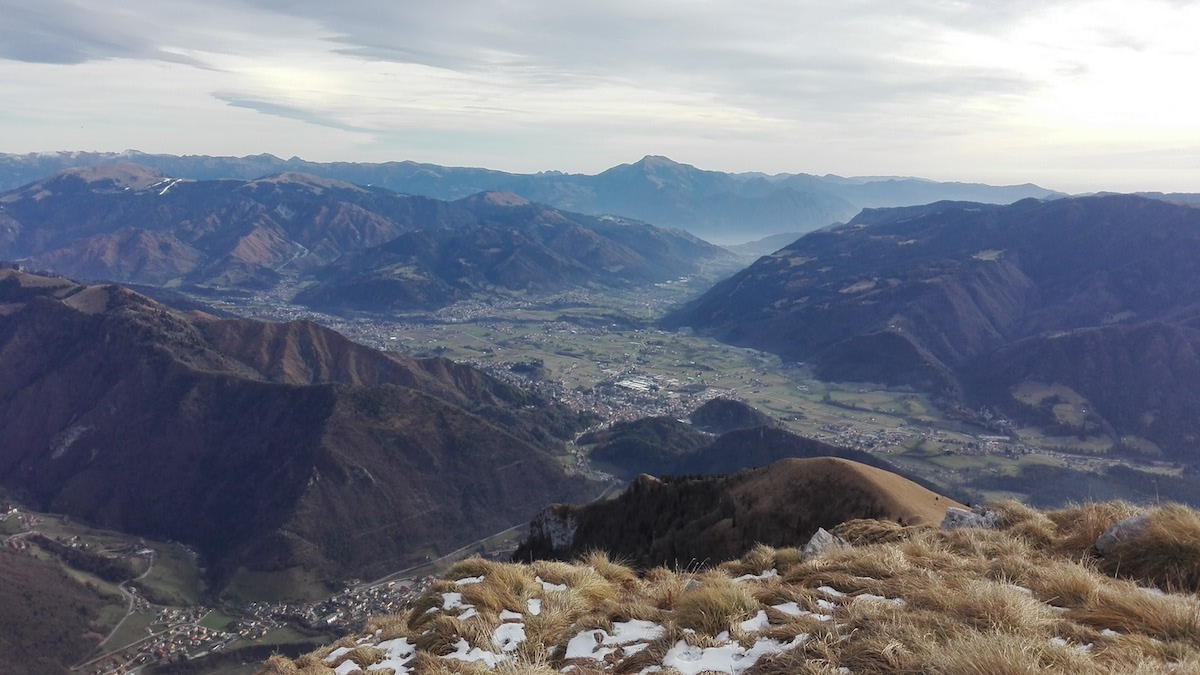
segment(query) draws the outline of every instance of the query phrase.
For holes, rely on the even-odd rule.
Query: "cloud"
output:
[[[937,173],[936,177],[983,180],[983,170],[1018,172],[1049,165],[1049,152],[1076,158],[1089,145],[1114,153],[1140,145],[1151,150],[1200,143],[1190,83],[1200,66],[1200,3],[1168,0],[1015,0],[998,4],[981,0],[755,0],[441,0],[435,3],[386,0],[107,0],[103,5],[75,0],[0,0],[0,85],[9,95],[0,118],[34,120],[50,109],[57,120],[88,113],[87,125],[137,148],[139,137],[167,138],[186,119],[181,141],[262,152],[347,154],[339,158],[410,158],[449,163],[504,162],[501,168],[591,170],[653,152],[713,168],[851,173]],[[47,122],[37,122],[46,143],[65,143]],[[309,125],[303,137],[279,118]],[[97,96],[108,96],[103,106],[80,107]]]
[[[229,92],[216,92],[211,95],[230,106],[252,110],[261,113],[299,121],[309,124],[334,129],[359,133],[374,133],[378,131],[344,123],[330,116],[314,111],[295,106],[262,100]]]
[[[181,53],[170,51],[154,44],[148,35],[153,34],[152,23],[93,10],[90,6],[77,4],[63,0],[40,0],[36,4],[16,0],[2,0],[0,4],[0,12],[5,18],[0,24],[0,58],[33,63],[64,64],[78,64],[90,61],[118,58],[157,60],[201,67],[208,67],[202,61]]]

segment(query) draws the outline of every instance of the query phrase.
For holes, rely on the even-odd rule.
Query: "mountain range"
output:
[[[291,579],[290,594],[320,594],[340,579],[377,576],[424,561],[528,519],[547,502],[588,499],[596,490],[586,479],[565,472],[554,453],[591,420],[535,395],[505,385],[476,370],[441,359],[416,360],[363,347],[310,322],[270,323],[176,311],[117,285],[92,286],[0,268],[0,483],[26,505],[128,533],[186,542],[199,550],[214,589],[269,574]]]
[[[1008,206],[946,201],[918,207],[865,210],[847,225],[811,233],[726,280],[664,319],[667,327],[689,326],[730,343],[771,351],[792,360],[810,363],[821,378],[839,381],[866,381],[933,392],[946,401],[971,407],[990,406],[1022,423],[1047,424],[1063,435],[1107,435],[1132,451],[1195,462],[1200,416],[1200,209],[1141,197],[1112,195],[1043,201],[1028,199]]]
[[[442,306],[471,294],[497,288],[513,291],[546,291],[591,284],[613,288],[664,281],[695,272],[699,261],[722,263],[732,271],[736,265],[734,256],[686,233],[614,217],[595,217],[569,213],[534,204],[512,193],[484,193],[453,202],[476,217],[478,223],[460,228],[430,227],[408,232],[384,244],[346,255],[315,273],[316,283],[297,295],[296,302],[326,309],[348,309],[374,311]]]
[[[617,286],[675,278],[713,261],[735,267],[734,255],[687,234],[621,218],[582,216],[531,203],[512,194],[486,193],[448,202],[297,173],[282,173],[254,180],[193,180],[170,178],[154,169],[128,164],[68,169],[0,196],[0,258],[20,259],[28,266],[81,278],[142,284],[249,289],[273,288],[285,274],[318,282],[301,301],[327,309],[436,308],[472,293],[499,290],[550,291],[588,285]]]
[[[684,230],[712,242],[736,244],[783,232],[805,232],[848,219],[866,207],[917,205],[946,199],[1009,203],[1028,197],[1045,198],[1064,195],[1030,184],[1002,187],[968,183],[947,183],[907,177],[872,177],[846,178],[832,175],[736,173],[703,170],[659,156],[647,156],[635,163],[618,165],[596,175],[570,174],[554,171],[520,174],[477,168],[446,167],[409,161],[381,163],[309,162],[295,157],[285,160],[269,155],[239,157],[173,156],[130,151],[122,153],[63,152],[0,156],[0,190],[13,189],[67,168],[132,163],[152,168],[174,177],[203,181],[223,179],[252,180],[264,176],[291,172],[451,201],[487,191],[511,192],[531,201],[578,213],[621,216]]]

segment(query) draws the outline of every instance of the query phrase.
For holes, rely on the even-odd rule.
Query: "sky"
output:
[[[857,175],[902,175],[1003,184],[1032,182],[1068,192],[1155,190],[1200,193],[1200,1],[1130,0],[600,0],[204,0],[0,0],[0,153],[75,150],[227,155],[269,154],[319,161],[416,161],[527,172],[550,170],[592,173],[654,153],[711,170]]]

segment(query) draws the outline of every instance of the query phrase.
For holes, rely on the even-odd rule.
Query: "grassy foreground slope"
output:
[[[1092,545],[1110,525],[1140,511],[1125,502],[1098,503],[1043,513],[1009,501],[998,505],[999,528],[943,530],[871,520],[848,521],[837,530],[852,545],[806,559],[797,549],[758,547],[742,558],[705,571],[658,568],[637,572],[596,552],[572,564],[543,561],[522,565],[469,560],[454,566],[405,614],[378,619],[364,634],[294,660],[274,657],[260,670],[261,675],[380,673],[481,673],[495,671],[516,674],[680,673],[721,672],[739,674],[930,673],[952,675],[1200,673],[1200,513],[1176,505],[1151,509],[1145,527],[1100,558]]]

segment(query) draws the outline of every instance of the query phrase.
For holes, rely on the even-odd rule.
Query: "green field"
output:
[[[102,646],[105,652],[120,649],[140,641],[149,635],[146,630],[153,623],[158,609],[153,608],[148,611],[132,613],[121,625],[119,629],[113,633],[109,640]]]
[[[157,604],[169,606],[186,606],[200,604],[205,590],[205,585],[195,556],[179,544],[154,542],[147,545],[156,551],[155,564],[149,573],[136,583],[143,588],[146,598]]]
[[[213,630],[226,631],[230,625],[238,620],[237,617],[231,616],[218,610],[210,611],[201,621],[200,625]]]

